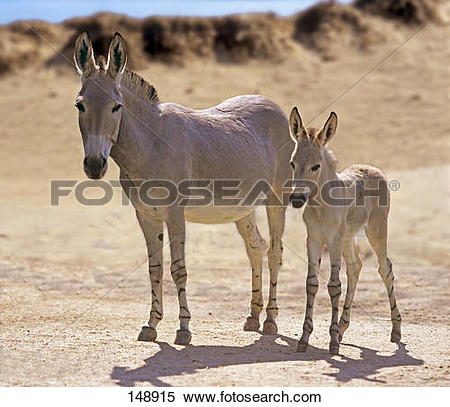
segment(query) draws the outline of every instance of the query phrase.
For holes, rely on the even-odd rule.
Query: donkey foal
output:
[[[305,128],[295,106],[290,114],[290,130],[295,146],[291,159],[293,170],[294,185],[290,200],[293,207],[300,208],[308,201],[303,216],[307,229],[308,270],[306,284],[307,302],[302,335],[298,344],[298,352],[305,352],[313,329],[313,309],[315,296],[318,290],[318,273],[320,268],[322,249],[326,245],[329,249],[331,270],[328,287],[332,308],[331,326],[329,330],[331,338],[329,348],[331,354],[338,354],[340,341],[349,325],[351,308],[362,265],[355,243],[355,235],[364,226],[369,241],[377,256],[379,266],[378,271],[386,287],[390,303],[392,327],[391,342],[399,342],[401,338],[401,316],[397,306],[394,292],[392,264],[387,255],[387,226],[389,207],[389,192],[384,175],[379,169],[367,165],[355,164],[340,173],[335,172],[337,163],[333,153],[325,146],[334,135],[337,127],[337,116],[333,111],[322,129]],[[338,308],[341,291],[341,284],[339,276],[342,255],[346,261],[347,289],[343,311],[338,323]],[[380,202],[380,196],[364,196],[364,188],[377,190],[385,202]],[[330,205],[330,198],[342,200],[351,198],[346,205]],[[325,192],[328,185],[335,190],[326,196],[320,192]]]

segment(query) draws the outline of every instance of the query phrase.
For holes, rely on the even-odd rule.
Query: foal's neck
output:
[[[327,148],[328,147],[323,147],[321,151],[322,156],[321,169],[321,173],[319,179],[318,184],[319,191],[322,191],[323,186],[326,182],[335,180],[339,179],[337,172],[337,160],[332,151]],[[319,205],[315,210],[322,210],[328,208],[328,205],[323,201],[320,193],[318,193],[316,197]]]
[[[333,152],[325,146],[321,149],[322,158],[322,162],[321,164],[322,168],[320,177],[319,181],[320,187],[326,182],[332,180],[338,179],[337,168],[337,160]]]

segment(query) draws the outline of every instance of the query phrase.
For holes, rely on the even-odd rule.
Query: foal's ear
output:
[[[316,141],[321,147],[325,145],[331,140],[335,133],[337,128],[338,121],[337,116],[335,112],[331,112],[330,115],[322,129],[319,132],[316,137]]]
[[[77,70],[79,73],[86,76],[92,73],[96,68],[93,50],[92,44],[87,33],[84,32],[78,36],[75,43],[74,54],[74,59]]]
[[[301,118],[299,114],[298,109],[295,105],[291,110],[290,119],[289,117],[290,132],[291,138],[295,141],[293,142],[297,142],[301,139],[307,137],[307,135],[302,122]]]
[[[124,72],[127,60],[127,56],[126,45],[124,39],[117,31],[114,35],[109,48],[107,65],[108,67],[108,72],[114,79],[120,75]]]

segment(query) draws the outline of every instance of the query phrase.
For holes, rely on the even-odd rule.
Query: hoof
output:
[[[266,320],[263,325],[263,331],[262,331],[264,335],[276,335],[277,333],[278,332],[276,323],[269,321]]]
[[[298,344],[297,348],[297,352],[302,352],[302,353],[306,352],[308,345],[308,343],[302,342],[299,341]]]
[[[247,319],[247,320],[244,325],[244,331],[258,331],[260,327],[260,324],[258,319],[254,317],[250,316]]]
[[[401,333],[399,332],[393,332],[391,333],[391,337],[390,341],[394,343],[399,343],[401,339]]]
[[[147,326],[143,326],[140,333],[138,337],[138,341],[150,342],[154,342],[156,340],[157,336],[157,332],[154,328]]]
[[[339,353],[339,343],[330,343],[329,347],[329,351],[331,355],[338,355]]]
[[[175,344],[180,345],[187,345],[190,343],[191,339],[191,334],[189,330],[178,330],[177,329],[176,334]]]

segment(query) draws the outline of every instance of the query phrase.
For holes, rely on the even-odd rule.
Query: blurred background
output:
[[[450,135],[449,110],[450,56],[449,2],[436,0],[359,0],[342,2],[286,1],[83,1],[21,1],[5,0],[0,3],[0,269],[2,293],[0,306],[11,311],[7,317],[37,309],[45,299],[83,309],[74,299],[77,293],[103,292],[146,259],[145,245],[132,208],[120,206],[120,192],[108,206],[99,208],[80,206],[72,195],[61,199],[60,207],[50,207],[50,180],[63,179],[85,180],[82,167],[83,153],[74,101],[81,84],[72,62],[74,40],[81,31],[89,31],[97,55],[106,52],[113,33],[119,30],[129,45],[129,66],[157,88],[161,102],[175,102],[195,108],[206,108],[238,94],[263,94],[275,100],[287,114],[296,104],[305,122],[320,127],[333,109],[339,116],[339,128],[331,146],[340,161],[340,169],[352,163],[368,163],[382,168],[390,180],[399,180],[400,190],[392,192],[389,241],[390,252],[400,284],[399,296],[406,313],[419,309],[445,309],[446,302],[426,305],[428,295],[421,291],[423,303],[407,306],[412,290],[427,286],[427,293],[445,283],[450,264],[448,220],[450,216],[449,159]],[[244,246],[233,225],[207,225],[189,224],[186,251],[190,275],[189,286],[199,299],[208,292],[235,294],[229,289],[238,271],[242,279],[242,312],[244,318],[248,303],[250,271]],[[305,269],[305,228],[299,212],[288,209],[283,270],[280,279],[281,306],[300,316]],[[129,310],[139,324],[145,320],[148,289],[147,273],[141,270],[127,282],[137,289],[132,298],[120,290],[114,293],[140,310]],[[370,277],[379,284],[373,293],[382,299],[383,316],[387,316],[384,288],[375,273],[375,257],[362,234],[357,241]],[[257,211],[264,237],[268,237],[264,211]],[[117,179],[119,172],[111,160],[107,179]],[[168,282],[170,302],[175,304],[172,282]],[[21,321],[27,328],[34,322],[24,317]],[[58,312],[51,307],[42,314]]]

